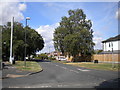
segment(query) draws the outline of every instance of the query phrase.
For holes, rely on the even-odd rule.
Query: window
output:
[[[109,42],[109,46],[110,48],[110,44]]]

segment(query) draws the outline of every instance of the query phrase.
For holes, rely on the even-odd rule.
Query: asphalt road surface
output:
[[[3,88],[107,88],[118,87],[118,72],[112,71],[108,71],[98,70],[88,69],[80,67],[73,66],[69,65],[61,64],[62,63],[45,62],[40,62],[38,63],[42,66],[43,70],[42,72],[28,76],[23,77],[11,78],[3,79]]]

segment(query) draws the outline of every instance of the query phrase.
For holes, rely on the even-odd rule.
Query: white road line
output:
[[[57,64],[56,66],[58,66]]]
[[[9,85],[9,88],[36,88],[33,86],[26,86],[24,87],[25,86],[21,87],[15,87],[17,86],[13,87],[15,86],[11,87]],[[53,86],[50,85],[43,85],[38,87],[42,88],[48,88]]]
[[[60,66],[56,64],[54,65],[64,69],[66,69],[68,68]]]
[[[49,85],[50,86],[40,86],[43,88],[53,87]]]
[[[71,72],[79,73],[80,72],[70,69]]]
[[[82,71],[89,71],[91,70],[83,69],[78,68],[77,70]]]
[[[61,67],[63,66],[55,65],[57,66],[64,69],[68,69],[65,67]]]
[[[13,87],[15,86],[11,87],[10,86],[7,88],[21,88],[19,87]]]
[[[60,66],[56,64],[54,64],[54,65],[66,70],[68,68]],[[70,69],[71,72],[79,73],[80,72]]]
[[[69,85],[56,85],[59,87],[64,87]]]
[[[60,68],[67,69],[66,67],[62,67]]]

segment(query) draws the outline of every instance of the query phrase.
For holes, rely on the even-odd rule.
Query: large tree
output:
[[[23,25],[22,24],[18,22],[14,22],[14,26],[13,37],[13,54],[15,58],[15,59],[19,59],[24,60],[24,55],[25,45],[26,47],[26,51],[27,49],[26,55],[29,56],[36,53],[36,51],[37,51],[41,50],[44,46],[44,42],[43,39],[40,34],[39,34],[33,29],[29,27],[23,27]],[[4,57],[6,57],[6,59],[9,59],[10,45],[10,38],[11,30],[10,25],[11,25],[9,21],[6,26],[5,24],[3,27],[2,36],[2,46],[3,44],[2,52],[3,50],[2,55]],[[25,42],[25,29],[26,31],[26,45]]]
[[[87,20],[85,15],[82,9],[77,9],[75,10],[69,10],[68,12],[69,16],[67,18],[66,16],[62,17],[62,19],[60,23],[60,26],[59,27],[55,29],[54,36],[54,45],[56,50],[61,51],[63,54],[68,53],[66,54],[71,55],[75,57],[76,56],[80,54],[83,56],[90,55],[93,53],[93,48],[94,44],[92,39],[93,37],[93,30],[91,29],[92,25],[91,20]]]

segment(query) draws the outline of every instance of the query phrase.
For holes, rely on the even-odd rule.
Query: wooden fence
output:
[[[93,57],[93,60],[98,60],[100,62],[120,62],[120,54],[97,54],[93,55],[92,59]]]

